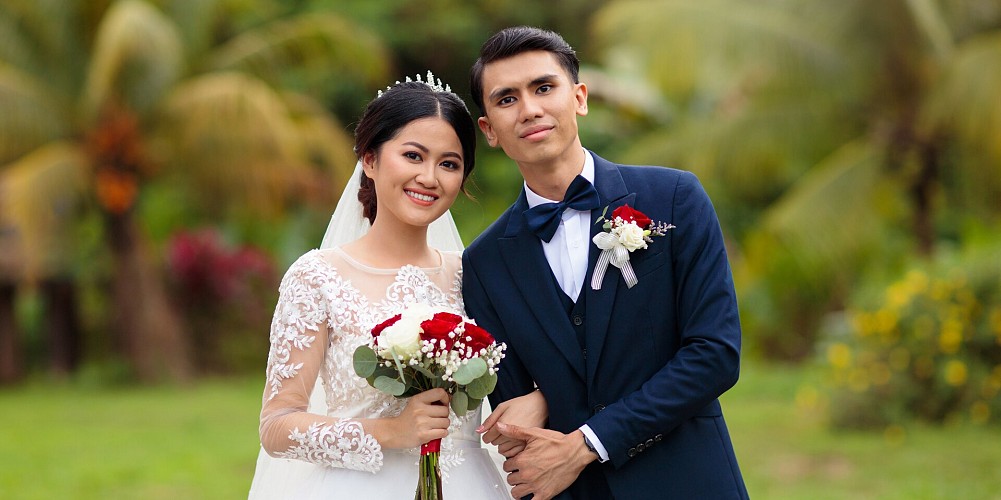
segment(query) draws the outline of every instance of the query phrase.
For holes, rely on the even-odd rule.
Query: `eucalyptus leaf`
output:
[[[406,386],[400,381],[390,377],[384,376],[380,376],[375,379],[373,386],[377,389],[387,394],[395,396],[400,396],[405,392]]]
[[[418,364],[413,366],[414,369],[425,376],[430,380],[432,380],[436,378],[435,374],[429,369],[421,364]]]
[[[486,362],[481,358],[475,358],[470,360],[459,368],[454,374],[453,377],[456,383],[460,385],[466,385],[485,374],[488,368]]]
[[[363,378],[368,378],[375,372],[378,364],[378,359],[374,351],[366,345],[362,345],[357,348],[353,355],[353,366],[357,375]]]
[[[466,394],[466,393],[460,390],[453,394],[451,398],[451,407],[455,414],[459,416],[465,415],[469,408],[469,399]]]
[[[497,375],[488,372],[467,384],[465,389],[470,398],[482,399],[491,393],[495,388],[497,381]]]
[[[478,399],[470,397],[469,396],[469,401],[467,405],[468,407],[467,411],[472,411],[479,407],[483,400],[484,399]]]

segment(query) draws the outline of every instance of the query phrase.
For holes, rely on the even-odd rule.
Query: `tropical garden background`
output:
[[[590,114],[580,121],[584,145],[621,162],[671,166],[696,172],[715,203],[726,238],[741,307],[745,366],[740,383],[722,399],[751,495],[766,498],[1001,498],[1001,451],[985,444],[1001,439],[1001,0],[567,0],[553,3],[504,0],[0,0],[0,496],[7,498],[239,498],[246,495],[257,452],[256,431],[270,318],[281,273],[297,256],[317,245],[354,160],[351,137],[355,119],[378,88],[431,69],[471,104],[466,81],[480,44],[500,27],[525,23],[559,31],[579,52],[590,94]],[[472,191],[453,211],[467,244],[516,197],[521,177],[503,154],[481,143]]]

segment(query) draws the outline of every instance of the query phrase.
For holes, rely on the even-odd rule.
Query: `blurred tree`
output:
[[[105,247],[110,254],[115,340],[140,380],[188,377],[191,373],[189,342],[164,287],[159,253],[152,246],[137,214],[144,193],[154,179],[182,178],[191,189],[190,201],[209,214],[247,213],[265,220],[297,201],[324,201],[354,165],[350,138],[323,105],[303,94],[335,75],[340,80],[374,86],[383,82],[390,61],[378,38],[339,17],[321,13],[296,15],[275,2],[246,0],[98,1],[43,0],[0,3],[0,138],[0,243],[3,253],[1,289],[13,282],[44,282],[62,278],[50,297],[71,308],[73,295],[65,286],[74,269],[73,225],[87,214],[98,214]],[[9,310],[10,293],[0,294],[0,310]],[[49,314],[72,319],[71,310],[52,310]],[[8,343],[6,320],[0,327],[0,340]]]
[[[594,16],[594,26],[607,57],[606,86],[590,89],[641,115],[646,108],[658,115],[645,119],[660,126],[626,144],[632,162],[675,165],[699,173],[717,204],[733,252],[745,324],[770,356],[797,360],[811,351],[819,322],[828,311],[841,307],[859,276],[874,265],[900,265],[902,253],[931,253],[937,241],[956,239],[965,223],[996,225],[1001,214],[1001,64],[1001,4],[995,0],[909,0],[816,2],[808,0],[627,0],[612,2]],[[666,98],[665,106],[650,108],[632,91],[637,80],[651,82]]]

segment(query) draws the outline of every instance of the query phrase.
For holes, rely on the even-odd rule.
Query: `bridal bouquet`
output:
[[[470,319],[448,312],[436,312],[426,305],[415,303],[407,306],[406,310],[373,327],[371,341],[357,348],[353,359],[355,372],[373,387],[385,393],[398,397],[408,397],[431,388],[443,388],[451,394],[450,405],[455,414],[461,416],[479,406],[484,398],[493,391],[497,381],[497,366],[504,356],[505,344],[496,342],[490,334]],[[439,466],[440,438],[422,445],[419,466],[419,482],[415,499],[420,500],[441,500],[441,475]]]

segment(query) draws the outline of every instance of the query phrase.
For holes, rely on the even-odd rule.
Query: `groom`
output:
[[[490,403],[495,404],[539,389],[549,407],[548,430],[497,424],[500,434],[526,442],[524,450],[504,462],[513,495],[568,499],[747,498],[747,494],[717,398],[737,382],[739,368],[740,328],[732,279],[719,224],[711,202],[693,174],[668,168],[616,165],[582,148],[576,118],[587,114],[587,87],[578,81],[578,61],[572,48],[556,33],[528,27],[505,28],[485,42],[471,73],[471,95],[483,114],[477,121],[490,146],[502,148],[517,165],[526,185],[516,202],[464,251],[463,291],[467,312],[508,347]],[[608,265],[599,284],[594,275],[601,251],[591,240],[604,226],[595,220],[627,205],[649,217],[665,234],[628,253],[628,265]],[[630,287],[625,276],[636,279]]]

